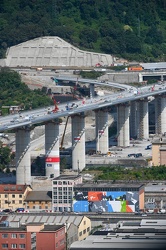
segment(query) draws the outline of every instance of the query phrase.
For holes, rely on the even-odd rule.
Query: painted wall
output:
[[[114,191],[100,192],[99,192],[91,191],[93,192],[76,192],[74,193],[73,204],[73,211],[76,212],[96,212],[100,211],[105,212],[134,212],[138,210],[139,210],[139,192]]]

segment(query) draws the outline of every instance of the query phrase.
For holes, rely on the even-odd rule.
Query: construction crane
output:
[[[59,109],[57,104],[60,102],[57,102],[54,98],[53,96],[52,100],[53,98],[54,105],[54,109],[51,111],[54,113],[56,113]]]

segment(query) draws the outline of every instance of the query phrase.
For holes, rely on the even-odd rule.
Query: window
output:
[[[20,193],[19,198],[22,198],[22,195]]]
[[[33,206],[33,209],[35,209],[35,206]]]
[[[83,229],[83,234],[87,233],[86,232],[86,228],[84,231]]]
[[[8,238],[8,234],[2,234],[2,238]]]
[[[11,234],[11,238],[17,238],[17,234],[13,234],[15,233]]]
[[[88,233],[90,231],[90,227],[88,227],[87,230]]]
[[[15,198],[15,194],[12,194],[12,198]]]
[[[2,249],[8,249],[8,244],[2,244]]]
[[[21,244],[20,243],[19,248],[24,249],[25,248],[25,244]]]
[[[15,200],[12,200],[12,204],[15,204]]]
[[[21,238],[25,238],[25,234],[19,234],[20,239]]]
[[[84,225],[86,225],[86,221],[84,221]]]
[[[81,233],[80,231],[79,236],[82,236],[82,232]]]
[[[8,198],[8,196],[9,195],[5,194],[5,198]]]
[[[11,247],[12,249],[16,249],[17,248],[17,244],[11,244]]]
[[[56,248],[58,248],[58,243],[56,243]]]
[[[22,200],[19,200],[19,204],[22,204]]]

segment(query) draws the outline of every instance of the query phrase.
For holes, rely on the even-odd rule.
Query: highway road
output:
[[[53,109],[54,107],[41,108],[36,110],[26,111],[21,113],[21,118],[19,114],[5,116],[0,118],[0,132],[3,132],[7,130],[11,130],[19,127],[28,126],[32,126],[33,124],[37,124],[58,118],[72,115],[78,113],[82,113],[90,110],[94,110],[123,103],[140,99],[148,97],[162,94],[166,92],[166,84],[158,85],[160,84],[155,84],[154,90],[152,92],[153,85],[150,85],[136,89],[127,85],[125,85],[127,89],[115,94],[107,95],[101,97],[97,97],[86,99],[84,105],[82,100],[76,101],[74,102],[79,106],[70,110],[66,110],[67,103],[60,104],[58,105],[59,109],[58,112],[48,114],[48,108]],[[107,83],[107,86],[113,86],[112,83]],[[93,81],[89,79],[85,81],[88,83]],[[98,82],[96,83],[102,85],[106,83]],[[116,84],[115,88],[120,87],[118,86],[122,84]],[[94,85],[96,82],[94,80]],[[69,106],[72,104],[70,102]]]

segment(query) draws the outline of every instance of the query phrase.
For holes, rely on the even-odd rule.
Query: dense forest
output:
[[[19,74],[6,68],[2,68],[0,72],[0,111],[2,108],[2,113],[3,115],[3,111],[2,106],[12,106],[10,105],[19,106],[25,110],[43,107],[46,106],[53,105],[52,99],[48,96],[47,95],[45,87],[41,90],[38,89],[34,90],[30,90],[26,84],[22,82],[21,83],[21,78]]]
[[[148,62],[157,61],[166,61],[166,0],[79,0],[0,0],[0,58],[5,57],[6,49],[11,46],[37,37],[46,36],[58,36],[77,47],[91,51],[102,52],[119,56],[131,60],[135,60]]]

